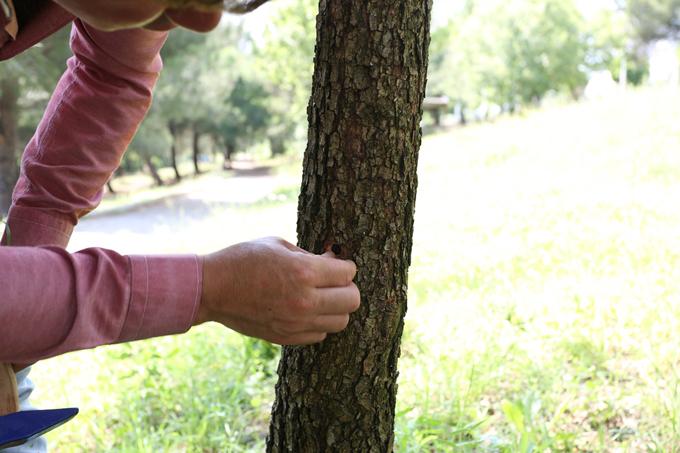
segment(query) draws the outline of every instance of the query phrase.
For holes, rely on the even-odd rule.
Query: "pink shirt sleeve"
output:
[[[201,266],[197,256],[123,256],[104,249],[89,249],[72,255],[63,250],[78,219],[96,207],[101,199],[103,186],[115,169],[151,102],[151,92],[162,66],[159,51],[166,38],[164,33],[141,30],[100,32],[76,20],[71,36],[71,47],[74,54],[50,101],[36,133],[24,152],[20,178],[13,195],[13,203],[8,216],[12,247],[0,247],[0,361],[18,363],[29,362],[75,350],[106,344],[186,331],[193,322],[200,298]],[[39,248],[18,246],[57,246]]]
[[[0,362],[29,363],[68,352],[102,345],[182,332],[190,328],[200,296],[200,262],[196,256],[138,256],[126,257],[104,249],[88,249],[71,255],[60,247],[0,247],[0,286],[2,290],[0,342]]]
[[[39,213],[48,215],[55,220],[48,222],[52,227],[56,221],[66,237],[59,240],[62,246],[79,218],[95,208],[101,200],[104,185],[120,162],[121,158],[148,109],[152,98],[152,91],[162,66],[159,52],[166,39],[166,33],[143,30],[128,30],[116,32],[101,32],[75,20],[70,42],[74,56],[68,60],[67,69],[57,86],[34,136],[23,153],[20,177],[14,192],[11,220],[15,222],[26,220],[25,208],[31,211],[30,217]]]

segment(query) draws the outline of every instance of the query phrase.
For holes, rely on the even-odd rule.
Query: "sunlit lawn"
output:
[[[597,451],[680,451],[680,92],[645,90],[614,100],[560,106],[426,138],[421,154],[414,257],[410,282],[410,302],[400,368],[396,451]],[[37,402],[44,407],[79,405],[82,414],[49,437],[57,451],[262,451],[275,379],[275,351],[262,343],[246,340],[215,326],[206,326],[182,336],[76,353],[39,364],[33,373],[39,387]],[[168,252],[207,251],[236,241],[271,233],[294,239],[295,197],[288,178],[273,201],[217,209],[200,221],[179,217],[166,232],[187,221],[187,237],[165,242]]]

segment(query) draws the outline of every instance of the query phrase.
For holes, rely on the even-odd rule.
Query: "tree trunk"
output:
[[[174,123],[170,122],[168,126],[170,133],[172,137],[172,142],[170,150],[171,154],[171,164],[175,174],[175,178],[176,182],[180,182],[182,178],[177,165],[177,128]]]
[[[627,81],[628,67],[628,63],[625,51],[624,50],[621,60],[619,70],[619,86],[623,89],[627,88],[628,79]]]
[[[460,106],[460,122],[461,126],[463,126],[467,125],[467,120],[465,112],[466,110],[466,105],[465,103],[461,103]]]
[[[283,135],[279,137],[278,136],[270,137],[269,141],[270,143],[271,156],[274,157],[285,154],[286,148],[286,140]]]
[[[192,150],[193,160],[195,175],[199,175],[201,172],[199,166],[199,161],[200,149],[199,145],[200,135],[194,128],[193,133],[193,137]]]
[[[18,113],[19,83],[16,77],[8,76],[0,80],[0,218],[3,213],[7,213],[11,203],[11,195],[19,174],[17,150],[18,146]]]
[[[232,169],[232,157],[235,152],[235,146],[234,144],[230,142],[226,142],[224,148],[224,158],[223,169],[227,170],[228,169]]]
[[[156,167],[153,163],[151,158],[146,156],[145,161],[145,162],[150,174],[152,177],[154,181],[157,186],[161,186],[165,185],[163,180],[160,176]]]
[[[268,452],[390,452],[393,447],[397,370],[406,304],[408,267],[410,262],[417,180],[417,158],[421,140],[422,103],[425,91],[431,0],[321,0],[317,26],[316,62],[309,110],[309,131],[299,203],[298,232],[300,246],[318,254],[333,244],[343,258],[352,258],[359,265],[356,280],[362,295],[362,306],[352,317],[349,327],[342,334],[330,336],[321,344],[308,347],[284,347],[281,359],[267,447]]]

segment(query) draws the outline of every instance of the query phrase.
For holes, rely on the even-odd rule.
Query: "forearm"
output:
[[[0,305],[0,362],[27,363],[73,351],[108,344],[184,332],[190,328],[194,320],[200,299],[202,272],[199,258],[193,255],[179,256],[123,256],[104,249],[88,249],[71,255],[61,248],[11,247],[0,247],[0,285],[3,301]]]
[[[108,33],[95,30],[79,21],[75,21],[71,36],[71,46],[74,55],[68,62],[67,69],[57,86],[34,136],[23,153],[21,174],[14,193],[9,219],[15,245],[52,245],[65,246],[78,219],[96,207],[101,199],[103,186],[118,166],[123,154],[151,104],[152,90],[162,66],[159,53],[167,34],[142,30],[130,30]]]

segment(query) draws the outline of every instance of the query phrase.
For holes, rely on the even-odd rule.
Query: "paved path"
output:
[[[295,201],[275,202],[274,194],[277,189],[295,187],[297,178],[280,176],[256,170],[237,173],[232,177],[225,177],[220,174],[209,174],[183,184],[162,198],[144,202],[136,205],[107,209],[84,218],[76,228],[68,250],[74,251],[95,246],[113,249],[122,253],[204,253],[238,241],[269,235],[282,235],[294,240],[295,220]],[[254,209],[253,205],[268,202],[267,209]]]

